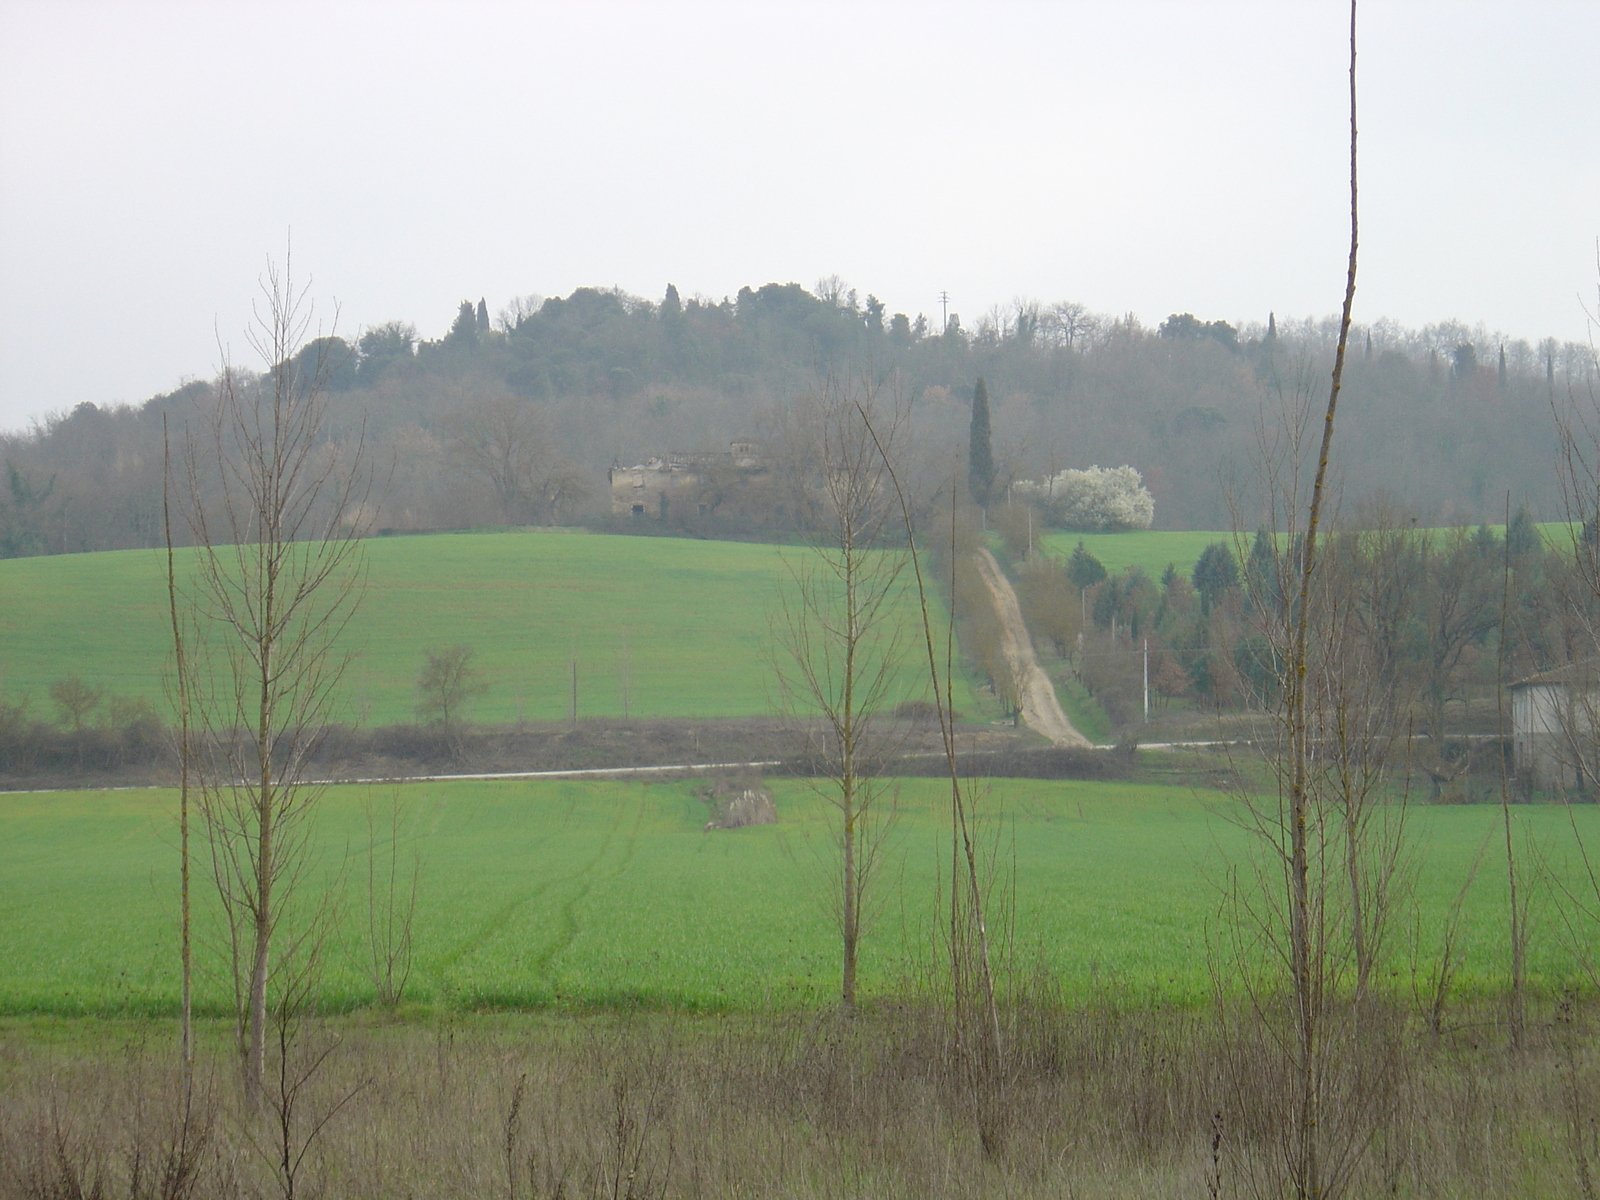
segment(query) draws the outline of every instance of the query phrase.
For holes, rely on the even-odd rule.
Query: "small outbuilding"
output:
[[[1600,660],[1590,659],[1531,675],[1510,685],[1514,772],[1524,790],[1544,789],[1588,791],[1593,787],[1600,744]]]

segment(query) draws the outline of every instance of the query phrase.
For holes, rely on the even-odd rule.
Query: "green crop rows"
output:
[[[730,717],[769,714],[773,709],[771,621],[791,568],[806,551],[772,545],[526,530],[511,532],[375,539],[366,543],[370,581],[345,643],[355,657],[347,673],[344,717],[368,725],[413,720],[416,683],[426,647],[472,645],[490,686],[473,713],[486,723],[567,717],[574,659],[577,664],[581,716],[620,716],[625,686],[631,716]],[[45,692],[51,682],[73,674],[119,695],[146,697],[165,710],[162,678],[170,652],[163,551],[129,551],[0,561],[0,696],[31,696],[34,716],[49,715]],[[909,667],[899,692],[920,697],[927,687]],[[962,678],[955,703],[966,712],[979,707]],[[915,620],[915,598],[908,597],[902,616]],[[180,572],[190,558],[180,551]]]
[[[778,785],[779,825],[726,832],[704,832],[705,810],[687,783],[467,782],[330,790],[317,813],[315,864],[301,898],[332,896],[339,907],[324,977],[324,997],[335,1007],[368,1003],[374,991],[364,971],[370,808],[382,829],[397,802],[402,832],[397,844],[379,838],[378,863],[396,849],[404,876],[413,860],[421,866],[412,998],[423,1004],[491,1007],[644,1005],[703,1009],[811,1006],[831,1000],[838,983],[837,949],[826,907],[830,809],[804,780]],[[1216,937],[1228,864],[1240,862],[1248,845],[1221,796],[1137,785],[995,781],[983,797],[985,837],[1002,879],[1015,879],[1015,921],[991,914],[1016,970],[1050,969],[1072,994],[1125,1001],[1195,1003],[1210,993],[1207,941]],[[177,998],[177,840],[174,793],[154,790],[0,795],[0,1013],[172,1012]],[[1409,997],[1413,960],[1431,971],[1446,911],[1487,843],[1465,910],[1459,988],[1479,995],[1499,987],[1505,971],[1504,862],[1496,857],[1498,808],[1455,806],[1415,808],[1409,816],[1420,868],[1415,897],[1395,913],[1386,986]],[[944,792],[936,781],[898,784],[899,815],[883,859],[879,911],[865,947],[863,984],[869,994],[894,990],[923,970],[935,945],[938,877],[948,870]],[[1553,806],[1515,810],[1525,855],[1536,846],[1552,872],[1577,878],[1568,813]],[[208,1012],[224,1012],[228,996],[215,903],[201,882],[198,1003]],[[1537,986],[1555,989],[1573,972],[1549,913],[1540,922],[1529,965]],[[1600,810],[1573,812],[1589,838],[1600,836]]]

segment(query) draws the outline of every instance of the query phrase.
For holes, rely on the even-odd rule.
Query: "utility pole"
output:
[[[941,327],[940,331],[941,335],[948,329],[948,306],[949,296],[947,290],[941,290],[939,298],[941,305]]]
[[[1148,638],[1143,638],[1143,700],[1144,720],[1147,724],[1149,717],[1149,669]]]
[[[569,711],[569,721],[572,727],[576,728],[578,716],[578,665],[575,641],[574,639],[570,664],[571,671]]]

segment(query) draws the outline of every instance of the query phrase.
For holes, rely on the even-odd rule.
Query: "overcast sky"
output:
[[[0,429],[82,402],[135,402],[216,369],[219,335],[238,350],[262,265],[292,237],[296,264],[343,333],[398,317],[438,337],[464,297],[500,308],[514,295],[613,285],[656,299],[667,285],[716,298],[771,280],[808,285],[833,272],[908,314],[937,313],[941,288],[969,327],[989,307],[1023,295],[1158,320],[1174,310],[1239,322],[1334,312],[1341,294],[1346,223],[1346,7],[1336,0],[1055,3],[637,4],[77,3],[0,1]],[[1527,337],[1587,338],[1582,299],[1594,308],[1600,212],[1600,3],[1367,1],[1360,13],[1363,241],[1356,317],[1422,325],[1453,318]]]

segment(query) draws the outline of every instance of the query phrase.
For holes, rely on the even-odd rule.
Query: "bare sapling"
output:
[[[1310,607],[1317,563],[1318,538],[1323,517],[1338,401],[1342,382],[1356,283],[1358,232],[1356,45],[1356,2],[1351,0],[1349,46],[1350,158],[1350,249],[1337,346],[1298,567],[1298,602],[1287,664],[1288,785],[1289,859],[1288,863],[1289,931],[1296,1034],[1295,1072],[1299,1089],[1290,1148],[1290,1174],[1296,1193],[1303,1197],[1322,1198],[1331,1180],[1325,1178],[1321,1149],[1322,1113],[1320,1023],[1324,994],[1314,955],[1310,847],[1311,820],[1310,747],[1306,715],[1310,657]]]
[[[386,814],[381,818],[370,799],[366,805],[367,844],[366,863],[368,970],[376,998],[385,1008],[396,1009],[402,1002],[412,969],[413,931],[421,873],[421,857],[413,857],[408,872],[401,862],[401,852],[404,816],[399,793],[392,792]]]
[[[1527,924],[1516,851],[1516,841],[1511,805],[1511,764],[1503,749],[1499,757],[1501,815],[1508,889],[1509,981],[1507,1016],[1509,1041],[1513,1051],[1521,1050],[1525,1023],[1525,960]],[[1496,684],[1497,729],[1505,730],[1506,646],[1512,577],[1510,536],[1504,542],[1499,628],[1501,632],[1497,657]],[[1506,497],[1506,529],[1510,531],[1510,497]]]
[[[1286,1178],[1267,1184],[1300,1192],[1299,1180],[1314,1166],[1322,1196],[1338,1195],[1348,1187],[1393,1095],[1389,1088],[1395,1062],[1386,1052],[1387,1000],[1378,989],[1398,913],[1415,875],[1407,831],[1407,776],[1395,763],[1405,743],[1404,690],[1380,669],[1357,616],[1382,584],[1357,548],[1362,535],[1350,533],[1330,540],[1306,599],[1307,623],[1303,681],[1306,760],[1297,797],[1293,734],[1287,702],[1298,681],[1291,671],[1301,563],[1292,549],[1274,560],[1281,589],[1258,575],[1255,619],[1276,669],[1268,694],[1278,698],[1266,747],[1270,784],[1261,792],[1243,783],[1232,811],[1259,851],[1250,865],[1231,874],[1227,888],[1233,938],[1222,970],[1245,985],[1254,1026],[1240,1044],[1264,1037],[1284,1066],[1282,1162]],[[1297,848],[1304,851],[1304,892],[1296,887]],[[1305,1121],[1306,1078],[1311,1079],[1312,1120]],[[1303,548],[1304,538],[1290,534],[1290,547]]]
[[[227,360],[185,451],[190,527],[196,547],[194,579],[185,595],[197,634],[190,644],[190,703],[205,752],[198,781],[215,882],[226,921],[235,988],[238,1041],[247,1093],[258,1097],[264,1087],[274,941],[310,866],[309,818],[323,789],[312,780],[311,761],[340,699],[340,685],[351,656],[340,640],[361,596],[364,580],[360,522],[369,488],[359,430],[341,439],[331,427],[324,392],[331,363],[314,351],[298,353],[311,328],[312,310],[287,261],[269,265],[249,341],[264,363],[261,375],[246,373]]]
[[[170,440],[166,416],[163,412],[163,482],[162,513],[166,556],[168,601],[174,652],[173,687],[178,719],[177,755],[179,763],[180,905],[180,1054],[185,1105],[192,1101],[194,1061],[192,1009],[192,976],[193,970],[191,908],[190,793],[192,757],[191,731],[190,672],[182,627],[175,564],[170,501],[171,471]]]
[[[1320,641],[1318,739],[1324,792],[1332,806],[1342,845],[1339,849],[1346,893],[1343,900],[1354,978],[1352,998],[1358,1007],[1370,999],[1377,971],[1385,956],[1394,911],[1414,879],[1415,867],[1407,836],[1411,773],[1400,767],[1411,739],[1407,714],[1415,691],[1399,672],[1385,665],[1381,653],[1362,635],[1366,623],[1359,618],[1395,589],[1382,538],[1370,554],[1360,551],[1365,532],[1353,532],[1331,545],[1327,563],[1326,631]]]
[[[892,707],[906,644],[903,616],[907,586],[906,557],[891,547],[893,503],[886,465],[905,437],[901,406],[881,407],[876,390],[867,382],[828,377],[812,399],[798,408],[791,442],[803,455],[797,466],[807,534],[807,553],[786,559],[789,578],[774,615],[775,670],[785,708],[810,731],[826,797],[834,809],[838,873],[832,887],[833,909],[841,936],[841,1006],[848,1012],[856,1007],[860,944],[870,910],[869,893],[892,818],[892,796],[878,770],[898,747],[897,734],[882,722]],[[883,453],[876,446],[867,421],[876,408],[883,408]]]
[[[328,1068],[341,1042],[338,1035],[325,1028],[307,1030],[322,980],[325,947],[337,906],[330,895],[325,895],[317,911],[279,954],[279,966],[269,1018],[272,1050],[268,1058],[270,1069],[263,1093],[267,1119],[264,1137],[247,1126],[245,1136],[272,1167],[282,1200],[294,1200],[305,1192],[305,1176],[312,1154],[332,1121],[367,1087],[366,1079],[336,1080]]]
[[[869,409],[859,404],[860,417],[883,466],[906,537],[907,553],[919,607],[923,645],[950,785],[950,849],[948,953],[950,995],[954,1018],[956,1066],[966,1069],[976,1110],[980,1139],[988,1155],[1000,1152],[1000,1133],[996,1116],[1004,1110],[996,1093],[1002,1080],[1002,1036],[986,914],[988,894],[972,819],[970,797],[958,767],[953,698],[954,620],[946,625],[942,674],[926,580],[916,534],[915,508],[892,454],[893,442],[881,435]],[[951,481],[950,562],[955,571],[957,530],[956,483]]]
[[[1425,952],[1420,912],[1416,912],[1411,972],[1413,998],[1431,1034],[1439,1038],[1445,1031],[1445,1016],[1456,974],[1460,964],[1460,945],[1466,911],[1466,902],[1492,842],[1492,829],[1485,837],[1447,911],[1431,976],[1425,973],[1421,963]]]
[[[1263,501],[1269,526],[1280,539],[1252,555],[1251,608],[1271,685],[1264,690],[1276,733],[1266,746],[1273,785],[1265,797],[1243,786],[1237,811],[1260,851],[1253,871],[1233,875],[1234,952],[1264,1041],[1283,1057],[1285,1090],[1280,1136],[1283,1178],[1267,1186],[1317,1200],[1346,1193],[1381,1117],[1382,1086],[1371,1054],[1382,1039],[1367,1000],[1404,870],[1403,810],[1385,804],[1398,707],[1394,679],[1385,677],[1360,631],[1359,537],[1324,546],[1337,501],[1332,471],[1334,436],[1354,304],[1359,237],[1357,166],[1356,3],[1349,14],[1349,253],[1337,343],[1325,403],[1317,409],[1306,394],[1284,408],[1282,425],[1262,431]]]

